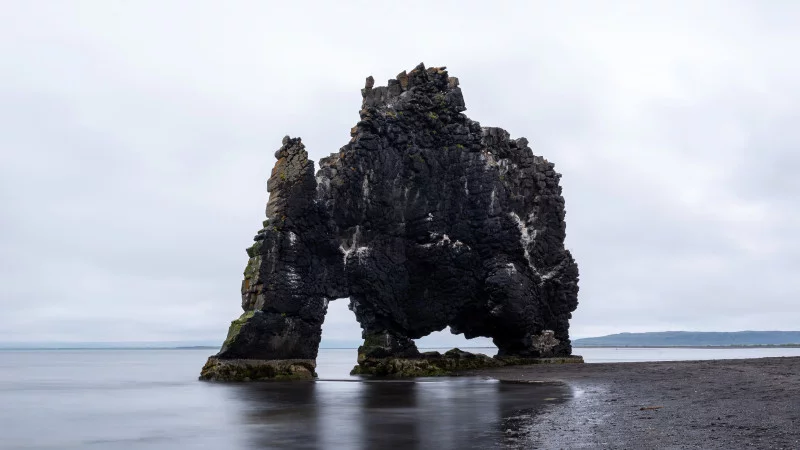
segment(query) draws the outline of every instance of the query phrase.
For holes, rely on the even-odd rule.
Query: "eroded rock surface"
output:
[[[467,352],[456,348],[448,351],[442,355],[438,352],[426,352],[414,357],[408,358],[392,356],[384,357],[360,357],[357,365],[351,370],[351,375],[371,375],[385,377],[421,377],[442,376],[464,371],[522,365],[583,363],[583,358],[579,356],[541,357],[521,357],[515,356],[495,357]]]
[[[270,195],[263,227],[255,236],[242,286],[243,315],[234,321],[216,361],[248,359],[255,360],[316,359],[327,301],[347,297],[363,330],[364,344],[359,350],[359,363],[386,358],[424,359],[412,340],[447,327],[468,337],[490,336],[499,349],[498,357],[534,358],[570,356],[569,319],[577,306],[578,268],[565,245],[564,201],[554,165],[532,151],[525,138],[512,139],[504,129],[483,127],[463,114],[465,105],[459,83],[442,68],[426,68],[421,64],[378,88],[370,76],[362,93],[361,119],[351,131],[352,139],[336,153],[322,159],[317,173],[300,139],[285,137],[267,186]]]
[[[250,359],[218,359],[211,356],[201,371],[200,379],[210,381],[256,381],[279,380],[313,380],[316,376],[315,368],[316,364],[314,360],[272,360]]]

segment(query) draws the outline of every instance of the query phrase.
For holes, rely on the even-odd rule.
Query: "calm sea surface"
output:
[[[319,382],[216,384],[196,381],[201,367],[213,349],[184,350],[110,350],[0,351],[0,449],[270,449],[274,448],[341,449],[419,448],[454,449],[508,447],[525,441],[524,429],[547,404],[568,401],[573,394],[566,385],[519,385],[478,378],[441,378],[396,382],[363,381],[348,374],[355,362],[355,350],[321,350],[318,360]],[[800,349],[644,349],[582,348],[575,350],[590,362],[747,358],[771,356],[800,356]],[[474,349],[480,352],[491,354],[491,349]]]

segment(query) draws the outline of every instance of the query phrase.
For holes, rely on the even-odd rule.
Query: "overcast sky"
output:
[[[350,128],[357,122],[365,76],[374,75],[378,85],[423,61],[427,66],[443,66],[460,79],[470,118],[529,139],[534,152],[556,163],[567,200],[567,244],[580,265],[580,303],[572,322],[572,336],[583,337],[624,331],[786,329],[800,328],[800,152],[800,28],[800,3],[793,1],[644,1],[396,2],[12,1],[0,1],[0,237],[0,341],[85,341],[222,340],[230,321],[240,314],[240,284],[248,247],[264,216],[267,178],[283,135],[301,136],[314,161],[347,143]],[[360,332],[345,300],[334,303],[324,326],[326,339],[357,339]]]

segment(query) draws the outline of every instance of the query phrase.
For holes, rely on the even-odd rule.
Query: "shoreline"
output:
[[[800,344],[754,344],[752,345],[713,345],[705,346],[666,346],[662,345],[658,346],[629,346],[631,345],[621,346],[600,345],[594,346],[573,346],[573,349],[592,349],[596,348],[611,349],[685,349],[752,349],[775,348],[800,348]]]
[[[618,346],[606,345],[597,345],[573,346],[574,350],[587,349],[746,349],[785,348],[800,348],[800,344],[755,344],[749,345],[687,346],[671,346],[661,345],[655,346],[639,345],[635,346],[627,345]],[[65,350],[69,351],[82,350],[210,350],[219,349],[219,346],[184,346],[166,347],[154,346],[151,347],[143,346],[96,347],[82,347],[78,346],[72,347],[4,347],[0,346],[0,351],[54,351]],[[321,347],[320,350],[357,350],[358,347]],[[446,347],[419,347],[419,350],[438,350]],[[496,349],[496,347],[461,347],[465,349]]]
[[[551,405],[539,414],[525,433],[528,440],[538,448],[738,448],[749,446],[757,448],[786,449],[800,449],[800,357],[766,357],[762,358],[718,360],[603,363],[544,366],[509,366],[500,368],[460,372],[462,376],[482,376],[513,383],[565,383],[573,390],[573,397],[564,403]]]

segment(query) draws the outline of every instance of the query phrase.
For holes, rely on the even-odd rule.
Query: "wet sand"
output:
[[[566,402],[552,405],[537,415],[535,423],[523,431],[523,439],[537,448],[690,449],[727,449],[750,448],[777,449],[800,449],[800,357],[733,360],[556,365],[550,366],[520,366],[468,372],[463,375],[489,376],[498,380],[528,383],[544,382],[565,383],[572,388],[573,398]]]

